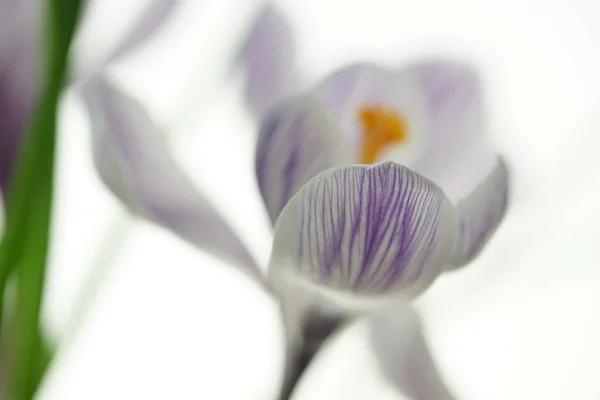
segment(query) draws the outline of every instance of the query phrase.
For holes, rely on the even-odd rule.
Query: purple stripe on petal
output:
[[[106,79],[98,76],[84,84],[84,95],[90,111],[92,126],[94,158],[101,179],[132,211],[172,231],[198,248],[239,266],[265,286],[264,279],[246,248],[234,232],[205,197],[198,191],[174,160],[164,136],[137,102],[123,94]]]
[[[256,152],[256,173],[260,191],[273,224],[282,209],[303,184],[319,173],[329,168],[350,163],[351,157],[347,141],[339,128],[327,113],[321,102],[314,97],[304,96],[289,101],[272,110],[262,122]]]
[[[502,159],[498,158],[495,166],[484,180],[456,206],[459,220],[459,232],[458,239],[451,265],[456,268],[465,265],[474,259],[482,250],[496,230],[503,219],[507,209],[509,196],[509,174],[506,166]]]
[[[288,272],[318,286],[366,295],[382,294],[400,291],[409,296],[419,295],[438,276],[452,252],[457,227],[454,210],[442,190],[430,181],[404,166],[391,162],[385,162],[371,166],[358,166],[334,168],[319,174],[304,186],[283,210],[276,225],[271,263],[272,272],[278,274]]]
[[[401,302],[389,308],[371,315],[368,320],[369,324],[371,345],[384,375],[400,392],[408,398],[415,400],[451,400],[455,399],[446,385],[431,353],[423,331],[422,323],[416,310],[409,304]]]
[[[293,93],[295,89],[295,47],[293,35],[287,22],[277,9],[267,2],[263,7],[240,53],[239,59],[246,74],[245,87],[245,95],[248,107],[255,117],[260,118],[273,106]]]

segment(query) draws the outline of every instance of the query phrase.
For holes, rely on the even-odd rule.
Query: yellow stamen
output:
[[[392,145],[404,143],[408,140],[408,128],[404,119],[392,110],[376,106],[365,106],[360,109],[359,116],[363,129],[364,137],[362,147],[362,163],[369,164],[376,162],[378,157],[383,150]]]

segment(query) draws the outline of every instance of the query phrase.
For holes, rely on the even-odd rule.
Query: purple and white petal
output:
[[[498,157],[494,166],[484,180],[470,193],[459,202],[456,207],[459,223],[459,230],[457,243],[450,264],[451,268],[459,267],[469,263],[479,254],[490,239],[502,221],[507,209],[509,197],[509,172],[503,160]]]
[[[266,3],[261,10],[253,27],[240,52],[239,59],[245,73],[245,96],[248,108],[255,117],[259,119],[276,104],[290,95],[296,90],[295,61],[296,54],[293,35],[287,22],[278,10],[270,3]]]
[[[427,110],[425,100],[418,86],[411,80],[399,75],[388,69],[373,64],[363,63],[349,66],[335,72],[318,85],[315,90],[316,94],[324,99],[333,114],[339,121],[348,136],[357,161],[360,162],[360,157],[364,132],[359,117],[360,110],[366,106],[375,106],[392,110],[403,120],[407,127],[408,140],[400,146],[390,147],[377,161],[392,160],[412,167],[429,146],[427,132],[428,128]]]
[[[260,191],[273,225],[282,209],[301,187],[320,172],[335,166],[351,164],[353,160],[345,137],[336,123],[323,105],[320,99],[310,96],[305,96],[289,100],[272,110],[262,122],[256,150],[256,173]]]
[[[371,346],[378,360],[381,369],[386,379],[408,398],[415,400],[451,400],[456,399],[445,383],[437,367],[424,334],[421,320],[417,312],[409,303],[399,302],[388,308],[377,312],[368,317]]]
[[[283,210],[275,227],[273,248],[269,268],[270,279],[279,286],[283,284],[301,285],[322,292],[357,296],[367,299],[389,295],[416,296],[428,287],[441,272],[454,247],[457,226],[453,208],[439,187],[410,169],[391,161],[369,166],[362,165],[330,169],[315,177],[305,185]]]
[[[176,163],[163,134],[151,120],[140,104],[120,92],[107,78],[98,75],[83,86],[84,96],[90,112],[92,125],[94,160],[101,178],[117,197],[134,213],[144,217],[172,231],[198,248],[239,266],[263,284],[264,279],[248,251],[234,232],[204,196],[198,191]]]

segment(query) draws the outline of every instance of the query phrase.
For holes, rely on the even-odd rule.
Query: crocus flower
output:
[[[258,99],[254,109],[261,120],[256,155],[256,171],[259,188],[275,230],[267,280],[261,273],[240,240],[178,166],[161,131],[138,102],[120,92],[106,76],[96,76],[83,91],[91,114],[96,166],[103,181],[133,213],[169,229],[192,244],[226,260],[252,276],[281,302],[288,338],[288,369],[282,398],[288,397],[307,357],[312,356],[325,338],[342,323],[366,311],[409,301],[427,289],[444,271],[468,264],[482,250],[504,216],[508,195],[508,174],[504,163],[486,144],[479,79],[469,66],[446,60],[423,61],[399,70],[367,64],[354,65],[336,72],[315,87],[300,93],[285,87],[292,73],[281,71],[271,76],[284,77],[271,94],[259,81],[270,74],[250,70],[266,61],[247,46],[244,51],[249,76],[257,80],[248,86],[247,100]],[[435,369],[424,344],[410,353],[425,365],[423,380]],[[279,29],[285,25],[273,20],[274,14],[259,20]],[[410,335],[420,341],[420,323],[414,323]],[[413,387],[417,400],[435,398]],[[262,27],[258,27],[249,39],[255,40]],[[398,379],[395,383],[405,391],[405,383]],[[281,36],[276,43],[292,43]],[[382,362],[384,369],[394,363]]]
[[[325,299],[346,310],[372,308],[374,299],[393,298],[411,299],[421,293],[444,271],[466,265],[479,254],[503,218],[508,201],[508,172],[502,159],[494,154],[485,139],[486,128],[480,80],[473,69],[463,63],[445,59],[424,60],[397,70],[367,63],[356,64],[337,71],[315,87],[298,92],[299,81],[279,78],[301,75],[294,70],[294,50],[278,48],[278,43],[294,43],[283,18],[272,6],[266,5],[240,56],[245,74],[256,79],[246,84],[245,97],[250,110],[262,123],[257,146],[256,169],[260,190],[275,228],[273,251],[269,267],[270,279],[277,284],[293,318],[288,324],[296,332],[316,318]],[[415,353],[430,372],[435,370],[424,345]],[[428,393],[426,385],[416,385],[412,390],[417,399],[439,398]],[[392,371],[387,376],[406,392],[406,384]],[[314,329],[300,339],[308,343],[321,341],[325,336],[310,337]],[[388,340],[380,353],[396,354],[393,342]],[[388,371],[394,363],[382,358],[382,368]],[[331,324],[330,306],[323,325]],[[374,324],[374,334],[379,335],[383,325]],[[413,324],[416,332],[420,332],[420,324]],[[299,314],[298,303],[306,310]],[[276,42],[263,37],[278,37]]]
[[[41,51],[39,47],[41,30],[43,26],[42,15],[45,2],[38,0],[0,0],[0,187],[6,192],[8,183],[28,121],[31,116],[40,85],[40,58]],[[149,4],[144,14],[132,29],[106,58],[94,68],[102,69],[109,63],[121,58],[146,41],[168,19],[178,0],[155,0]],[[78,71],[75,78],[84,79],[89,71]]]

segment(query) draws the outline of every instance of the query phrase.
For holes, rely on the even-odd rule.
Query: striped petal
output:
[[[319,173],[332,167],[352,163],[347,141],[339,127],[318,98],[306,96],[290,100],[272,110],[263,121],[260,130],[256,153],[256,173],[261,194],[272,222],[274,223],[285,205],[306,182]]]
[[[295,59],[295,48],[293,35],[284,17],[268,2],[263,7],[242,49],[239,59],[245,73],[245,95],[248,107],[252,114],[259,119],[272,107],[287,96],[293,93],[296,84],[294,71]]]
[[[452,267],[459,267],[469,263],[479,254],[490,239],[502,221],[507,210],[509,195],[509,173],[502,159],[498,158],[488,175],[471,193],[460,201],[456,207],[459,220],[459,232],[457,244],[450,265]]]
[[[101,178],[117,197],[134,213],[144,217],[172,231],[198,248],[239,266],[259,280],[263,279],[254,261],[240,240],[205,197],[195,189],[193,184],[176,163],[169,149],[164,136],[137,102],[121,93],[114,85],[105,78],[99,76],[84,85],[84,94],[91,116],[95,164]]]
[[[270,263],[270,277],[276,285],[289,284],[300,285],[329,293],[358,294],[360,298],[371,298],[376,295],[397,294],[413,298],[427,288],[440,273],[452,252],[457,228],[454,211],[448,199],[436,185],[408,168],[391,161],[370,166],[358,166],[334,168],[324,172],[308,182],[288,204],[281,214],[275,227],[274,242]]]
[[[425,338],[421,321],[417,311],[407,303],[401,303],[384,310],[379,311],[369,317],[369,327],[371,347],[374,351],[384,375],[396,388],[408,398],[415,400],[451,400],[455,398],[445,384],[432,356]]]

